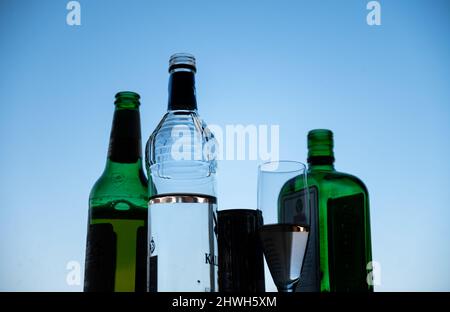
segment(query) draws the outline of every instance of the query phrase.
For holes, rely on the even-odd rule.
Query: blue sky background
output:
[[[143,138],[147,138],[165,111],[167,100],[167,61],[172,53],[182,51],[192,52],[198,60],[197,90],[200,115],[210,124],[280,124],[280,158],[306,161],[306,131],[320,127],[335,131],[336,169],[358,175],[366,184],[370,192],[373,256],[381,265],[381,291],[450,291],[450,190],[450,70],[450,1],[382,1],[382,26],[367,26],[366,0],[326,1],[131,1],[81,0],[81,26],[67,26],[66,21],[66,0],[40,1],[0,0],[0,290],[81,290],[82,286],[66,285],[66,262],[73,260],[84,263],[88,195],[91,187],[102,171],[105,161],[113,110],[113,97],[118,90],[134,90],[142,95],[141,117]],[[256,161],[222,161],[218,178],[220,208],[256,207]]]

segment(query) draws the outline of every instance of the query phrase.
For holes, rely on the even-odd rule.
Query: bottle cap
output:
[[[169,62],[169,72],[170,72],[175,69],[187,69],[193,71],[195,74],[196,70],[196,61],[195,57],[191,54],[187,53],[175,53],[170,57]]]

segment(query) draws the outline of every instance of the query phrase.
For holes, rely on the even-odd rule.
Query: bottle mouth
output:
[[[326,129],[315,129],[308,132],[308,144],[307,142],[308,150],[308,163],[312,163],[313,158],[315,163],[325,164],[334,162],[333,143],[333,131]]]
[[[119,107],[126,108],[132,108],[136,107],[140,105],[140,96],[138,93],[130,91],[120,91],[122,92],[118,92],[115,96],[115,100],[114,104]]]
[[[323,142],[328,144],[332,144],[333,138],[333,133],[331,130],[327,129],[313,129],[308,132],[308,144],[312,144],[316,142]]]
[[[178,69],[196,72],[196,61],[195,57],[191,54],[187,53],[175,53],[170,57],[169,62],[169,73],[173,72],[174,70]]]

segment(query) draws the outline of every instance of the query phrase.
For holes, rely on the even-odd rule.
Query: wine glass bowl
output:
[[[305,226],[285,224],[270,224],[262,227],[260,231],[260,235],[262,246],[271,275],[278,290],[282,292],[293,292],[299,281],[309,234],[309,227]]]

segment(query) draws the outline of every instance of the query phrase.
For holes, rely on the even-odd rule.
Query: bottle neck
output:
[[[331,130],[325,129],[317,129],[309,131],[308,136],[308,165],[310,171],[334,171],[334,159],[333,145],[334,147],[333,138],[333,134]]]
[[[195,75],[194,71],[182,68],[178,68],[171,71],[169,81],[169,91],[168,102],[168,110],[187,110],[192,111],[197,109],[196,93],[195,86]]]
[[[308,170],[311,171],[335,171],[334,164],[334,158],[333,160],[329,159],[325,160],[326,159],[318,159],[314,157],[308,159]],[[326,158],[324,157],[319,157],[322,158]],[[330,157],[325,157],[328,158]]]
[[[140,163],[142,157],[141,142],[140,115],[138,108],[126,108],[116,107],[114,114],[112,127],[110,137],[108,156],[108,163],[125,164],[129,164]]]

